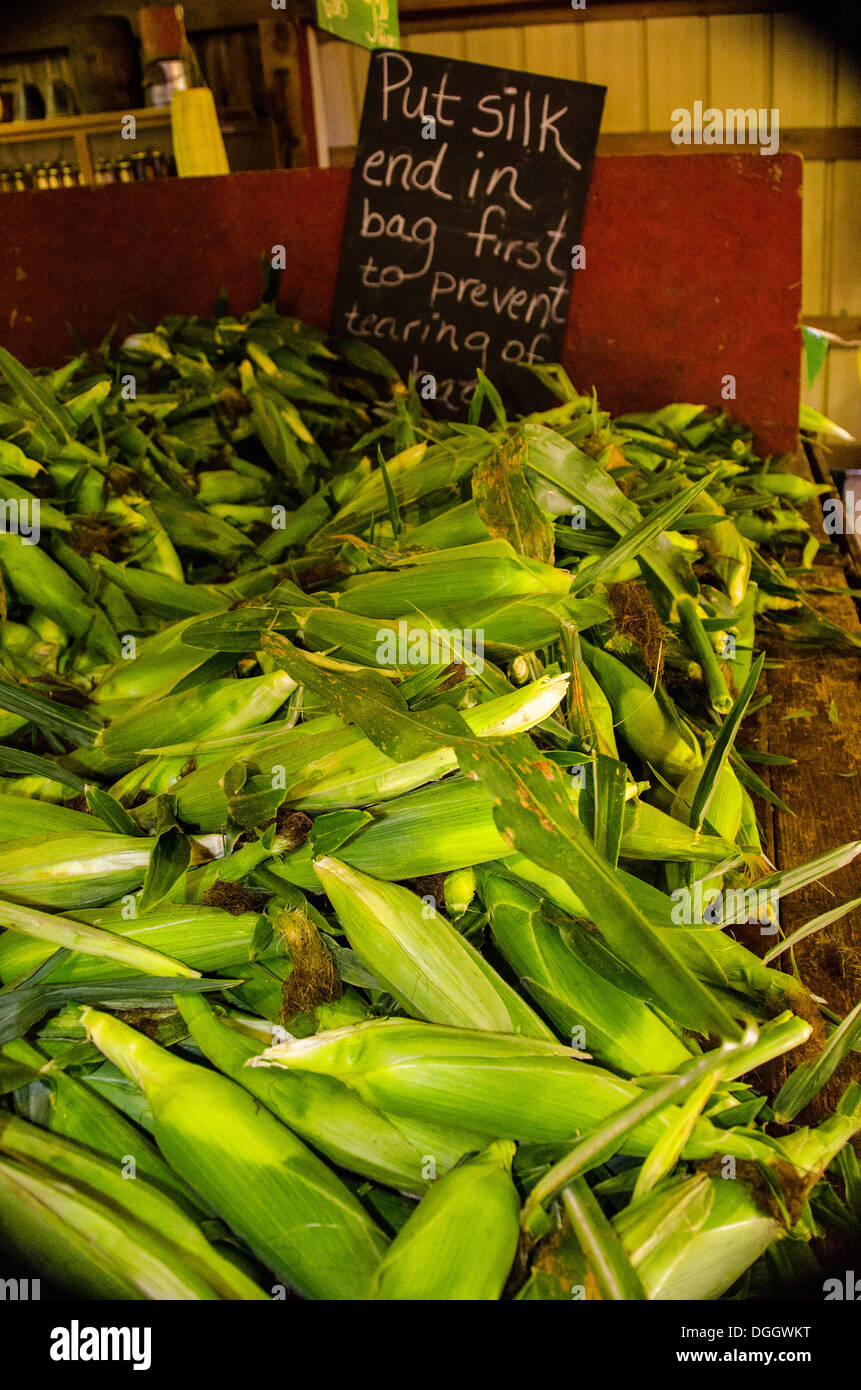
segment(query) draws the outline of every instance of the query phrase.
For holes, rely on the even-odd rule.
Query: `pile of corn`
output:
[[[0,352],[0,596],[0,1241],[5,1275],[16,1261],[68,1293],[106,1299],[712,1299],[784,1292],[817,1268],[811,1240],[861,1231],[861,1175],[850,1141],[861,1128],[861,1088],[850,1084],[832,1117],[810,1129],[796,1120],[859,1038],[858,1011],[842,1020],[792,972],[793,940],[839,920],[848,903],[784,938],[775,906],[781,897],[846,865],[860,846],[842,845],[783,871],[763,855],[753,796],[774,797],[755,769],[770,758],[736,745],[765,660],[755,652],[757,618],[800,641],[855,643],[816,614],[797,578],[817,547],[798,509],[817,489],[755,458],[748,432],[691,404],[612,420],[557,367],[536,369],[548,390],[548,410],[513,423],[484,377],[463,426],[429,418],[415,389],[365,344],[336,344],[275,311],[270,298],[245,319],[175,320],[36,375]],[[766,1063],[787,1056],[790,1077],[774,1095]]]

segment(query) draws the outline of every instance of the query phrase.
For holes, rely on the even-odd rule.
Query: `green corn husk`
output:
[[[709,803],[707,815],[707,827],[733,845],[739,836],[744,806],[742,787],[728,760],[722,766]],[[690,774],[679,784],[672,806],[672,816],[682,823],[689,822],[692,805],[706,765]],[[672,890],[692,881],[695,875],[691,865],[668,864],[666,870],[668,884]],[[719,888],[724,878],[720,875],[707,878],[708,886]]]
[[[660,1189],[628,1207],[613,1223],[639,1274],[650,1299],[659,1300],[683,1298],[700,1299],[718,1298],[782,1233],[782,1224],[759,1206],[744,1183],[736,1180],[704,1177],[676,1180],[674,1187]]]
[[[751,569],[751,548],[725,511],[706,491],[702,491],[691,505],[691,509],[714,514],[717,519],[715,525],[699,533],[699,542],[725,586],[728,597],[733,605],[738,605],[744,600]]]
[[[668,718],[651,688],[626,666],[608,653],[583,642],[582,647],[585,659],[611,704],[616,725],[631,748],[644,762],[653,764],[667,780],[677,782],[701,765],[702,755],[691,738],[685,738],[680,731]]]
[[[430,1172],[445,1173],[465,1154],[483,1142],[468,1131],[429,1126],[393,1118],[365,1104],[350,1089],[334,1079],[320,1075],[252,1067],[246,1064],[261,1052],[263,1046],[222,1021],[204,999],[185,997],[178,1001],[179,1009],[201,1051],[218,1069],[247,1090],[281,1121],[330,1161],[368,1179],[419,1196],[427,1190]]]
[[[511,858],[511,847],[497,827],[491,795],[482,783],[458,777],[368,808],[375,818],[339,850],[339,857],[350,866],[384,880],[398,880],[447,872],[487,861]],[[735,855],[735,845],[712,835],[698,835],[644,801],[627,806],[620,853],[624,859],[652,861],[659,858],[712,865]],[[316,891],[310,844],[284,858],[275,871],[306,891]]]
[[[5,739],[18,732],[25,727],[28,721],[25,717],[0,709],[0,738]]]
[[[96,832],[88,836],[80,834],[70,838],[61,835],[46,842],[42,834],[7,841],[0,849],[0,896],[28,905],[60,909],[99,906],[138,889],[143,882],[154,843],[150,840]]]
[[[470,602],[485,601],[528,594],[568,594],[571,582],[570,573],[518,555],[506,540],[492,540],[476,544],[410,558],[410,567],[393,574],[362,576],[347,581],[338,599],[338,606],[349,612],[368,617],[392,619],[418,611],[437,615],[457,608],[459,594],[466,594]]]
[[[563,1036],[570,1039],[576,1032],[578,1043],[600,1062],[627,1075],[671,1071],[691,1056],[687,1047],[646,1004],[612,982],[613,959],[591,936],[573,923],[557,926],[541,914],[539,900],[510,880],[485,869],[479,871],[480,894],[489,912],[492,940],[522,984]],[[604,974],[590,963],[590,959],[603,965]]]
[[[481,518],[474,500],[470,500],[449,509],[424,523],[411,528],[404,534],[404,543],[412,547],[423,546],[435,549],[444,549],[467,546],[490,539],[490,533]]]
[[[146,945],[54,913],[48,914],[20,904],[0,899],[0,922],[6,928],[49,942],[56,948],[74,953],[80,952],[93,957],[123,964],[131,968],[133,974],[144,973],[159,977],[199,978],[198,972],[178,961]]]
[[[579,1061],[573,1049],[522,1037],[431,1025],[404,1019],[384,1019],[273,1046],[251,1062],[253,1066],[277,1065],[331,1075],[345,1082],[368,1103],[390,1112],[442,1124],[466,1125],[489,1136],[542,1143],[563,1143],[596,1125],[643,1093],[635,1086],[598,1067]],[[739,1131],[720,1130],[700,1118],[683,1153],[691,1159],[718,1153],[750,1158],[770,1151],[764,1145]],[[668,1107],[628,1132],[619,1151],[644,1156],[673,1123],[677,1108]]]
[[[262,723],[277,711],[297,685],[283,670],[268,675],[240,680],[215,681],[206,686],[196,688],[192,696],[184,692],[144,703],[116,719],[97,735],[97,743],[107,754],[117,757],[134,756],[164,745],[166,732],[174,743],[216,734],[225,737]]]
[[[439,912],[428,907],[404,887],[375,880],[334,858],[320,857],[313,865],[356,954],[402,1008],[418,1019],[460,1027],[485,1029],[501,1033],[520,1033],[533,1038],[553,1040],[553,1034],[521,998]]]
[[[80,1296],[112,1300],[193,1300],[219,1297],[198,1278],[188,1276],[179,1263],[177,1249],[160,1241],[152,1230],[132,1223],[127,1212],[120,1212],[86,1186],[74,1187],[64,1178],[54,1178],[40,1168],[0,1159],[0,1238],[5,1249],[29,1264],[36,1254],[40,1271]]]
[[[674,903],[670,897],[639,878],[619,870],[624,885],[653,926],[672,933],[674,946],[689,969],[706,984],[730,990],[756,1000],[776,1013],[789,1010],[809,1018],[813,1006],[805,988],[791,976],[763,965],[761,959],[722,930],[697,928],[690,930],[674,921]],[[507,860],[506,869],[514,872],[570,917],[589,918],[586,907],[562,879],[522,856]],[[637,991],[642,994],[643,988],[641,981]]]
[[[85,1082],[63,1070],[36,1047],[20,1038],[3,1045],[2,1056],[30,1069],[34,1075],[25,1092],[18,1092],[19,1111],[28,1119],[53,1133],[86,1146],[119,1168],[129,1155],[133,1156],[137,1171],[152,1185],[164,1192],[189,1213],[198,1215],[201,1206],[192,1192],[164,1161],[154,1144],[141,1130]]]
[[[602,597],[574,598],[564,595],[530,594],[476,602],[468,594],[464,601],[435,611],[435,620],[413,611],[407,617],[383,619],[364,617],[340,606],[335,608],[285,600],[308,647],[336,653],[341,658],[372,666],[409,668],[425,661],[424,653],[439,652],[440,668],[460,654],[459,641],[469,651],[470,639],[459,635],[472,633],[475,647],[480,636],[485,656],[500,662],[553,644],[564,626],[580,630],[607,619],[610,611]]]
[[[786,1227],[778,1214],[778,1206],[767,1186],[758,1193],[742,1174],[734,1176],[729,1168],[727,1174],[675,1179],[619,1212],[613,1222],[652,1300],[710,1300],[720,1298],[755,1260],[776,1240],[786,1237]],[[783,1140],[783,1150],[797,1166],[796,1180],[803,1180],[803,1190],[810,1191],[827,1167],[861,1127],[858,1087],[844,1097],[845,1108],[816,1128],[800,1130]],[[792,1192],[792,1203],[798,1211],[802,1192]]]
[[[78,637],[84,636],[93,621],[93,611],[83,590],[67,573],[38,546],[26,544],[22,536],[0,530],[0,566],[18,598],[24,604],[41,609],[62,627]]]
[[[457,488],[458,483],[492,452],[494,446],[491,439],[477,439],[462,438],[430,446],[423,442],[408,447],[386,461],[386,472],[391,489],[400,508],[408,507],[422,498],[443,494],[451,495]],[[387,514],[387,494],[381,471],[377,469],[366,477],[353,496],[317,534],[316,542],[321,543],[331,536],[361,533],[371,522]]]
[[[172,621],[190,616],[217,612],[230,606],[230,598],[209,586],[188,584],[170,576],[127,565],[120,565],[96,553],[92,557],[93,566],[129,596],[141,610],[146,609],[152,616]]]
[[[586,747],[591,747],[594,741],[597,750],[618,759],[618,751],[615,738],[613,713],[609,700],[584,660],[575,658],[572,664],[572,678],[569,723],[572,731]]]
[[[44,1218],[51,1210],[55,1215],[54,1229],[61,1242],[63,1228],[70,1242],[69,1258],[57,1272],[78,1292],[77,1254],[91,1238],[99,1245],[99,1233],[114,1226],[127,1237],[127,1249],[115,1238],[101,1252],[107,1264],[113,1258],[122,1274],[133,1279],[141,1297],[213,1300],[264,1300],[269,1296],[211,1244],[185,1212],[142,1176],[129,1183],[120,1168],[75,1144],[17,1118],[0,1114],[0,1168],[10,1162],[18,1167],[19,1192],[24,1188],[33,1204],[42,1198]],[[134,1277],[132,1253],[138,1247],[140,1272]],[[151,1275],[142,1278],[149,1256]],[[29,1183],[22,1177],[22,1169],[28,1171]],[[68,1194],[65,1202],[60,1194],[64,1187]]]
[[[224,470],[210,470],[202,473],[198,479],[198,500],[205,505],[244,502],[259,502],[265,497],[266,489],[261,479],[250,476],[242,476],[231,469]]]
[[[348,754],[342,742],[331,758],[314,761],[307,777],[290,786],[290,804],[305,810],[321,810],[368,804],[401,794],[425,783],[439,779],[457,767],[457,757],[452,748],[445,748],[400,764],[389,758],[363,736],[350,743]],[[523,688],[463,711],[463,717],[472,733],[480,737],[500,737],[524,732],[544,720],[558,707],[567,687],[567,676],[542,677]]]
[[[825,484],[817,485],[811,480],[795,474],[769,471],[750,476],[746,480],[758,492],[764,492],[780,498],[785,497],[794,503],[803,504],[829,491],[829,486]]]
[[[736,857],[737,853],[733,837],[716,834],[695,832],[673,816],[668,816],[649,802],[638,800],[626,804],[620,854],[623,859],[636,860],[678,862],[686,864],[709,864]]]
[[[264,791],[272,795],[275,782],[280,789],[273,808],[251,822],[268,819],[279,802],[289,796],[292,804],[292,783],[307,781],[307,768],[314,765],[317,756],[322,761],[333,758],[333,749],[352,749],[363,742],[363,736],[334,717],[324,716],[292,728],[284,728],[281,720],[259,730],[249,730],[226,741],[227,747],[195,753],[185,751],[170,759],[160,774],[172,776],[174,767],[187,766],[190,757],[204,763],[170,783],[170,791],[175,800],[178,816],[186,826],[202,833],[223,830],[237,814],[236,806],[231,807],[225,787],[225,778],[229,768],[266,767],[269,772],[262,774]],[[158,817],[158,804],[152,801],[138,808],[136,814],[140,825],[150,828]]]
[[[452,748],[444,748],[401,764],[390,758],[355,728],[347,727],[338,719],[328,716],[282,731],[276,726],[264,728],[247,749],[235,743],[209,766],[194,770],[171,787],[179,814],[187,825],[204,832],[223,828],[232,810],[224,789],[224,775],[240,750],[242,766],[262,767],[260,790],[265,795],[272,790],[275,776],[282,793],[275,796],[275,806],[284,799],[301,810],[329,810],[386,799],[443,776],[459,766]],[[462,712],[473,733],[485,737],[519,733],[541,722],[556,708],[565,691],[566,677],[544,677],[519,691],[504,695]],[[139,811],[139,820],[147,824],[147,807]],[[181,754],[194,753],[190,745]],[[259,819],[273,815],[274,807]]]
[[[491,1301],[500,1299],[518,1247],[520,1202],[510,1171],[515,1145],[497,1141],[435,1183],[396,1236],[379,1269],[376,1299],[387,1301]]]
[[[735,842],[740,830],[743,811],[743,790],[729,762],[725,762],[714,788],[707,811],[707,821],[713,831],[731,843]],[[671,812],[674,817],[684,822],[690,820],[690,812],[704,769],[698,769],[682,780],[677,789]]]
[[[31,799],[8,792],[0,792],[0,842],[36,836],[71,835],[76,833],[89,836],[92,832],[109,833],[109,827],[93,815],[49,802]]]
[[[475,896],[477,887],[476,875],[472,867],[468,866],[448,873],[444,885],[444,897],[446,908],[453,918],[459,918],[467,911]]]
[[[739,513],[736,519],[737,528],[743,537],[749,541],[759,544],[769,544],[775,539],[779,540],[796,535],[800,532],[808,532],[810,528],[806,520],[796,511],[789,509],[782,509],[775,506],[772,510],[772,520],[766,520],[749,512]]]
[[[131,660],[121,660],[103,674],[92,693],[93,700],[98,704],[110,705],[157,699],[168,694],[174,685],[200,667],[209,657],[209,653],[184,644],[182,634],[198,619],[191,617],[178,622],[172,623],[157,633],[138,643],[135,658]]]
[[[76,912],[77,920],[180,961],[195,971],[219,971],[248,959],[260,915],[250,912],[234,915],[217,907],[163,905],[137,918],[126,919],[122,907]],[[7,984],[38,968],[55,952],[56,946],[51,943],[6,932],[0,939],[0,982]],[[138,973],[140,968],[118,961],[73,953],[51,971],[51,982],[121,979]]]
[[[156,1142],[170,1165],[204,1198],[276,1276],[308,1297],[337,1300],[369,1298],[386,1239],[340,1180],[291,1133],[232,1081],[174,1056],[118,1020],[86,1007],[82,1016],[89,1037],[104,1054],[144,1088],[152,1109]]]

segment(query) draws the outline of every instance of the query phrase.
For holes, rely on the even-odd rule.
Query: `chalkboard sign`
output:
[[[464,419],[479,367],[488,374],[511,409],[530,410],[548,403],[547,393],[521,364],[559,359],[573,272],[586,265],[581,230],[606,88],[414,53],[379,51],[372,56],[341,254],[333,320],[333,334],[358,337],[388,356],[405,376],[412,371],[421,396],[441,418]]]

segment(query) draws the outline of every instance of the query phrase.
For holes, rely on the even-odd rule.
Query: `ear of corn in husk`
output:
[[[454,777],[432,788],[424,788],[369,808],[375,818],[339,850],[339,857],[350,866],[385,880],[399,880],[465,868],[487,860],[512,860],[511,847],[497,827],[492,798],[483,783]],[[650,861],[661,855],[667,859],[712,864],[733,856],[735,846],[713,835],[698,835],[644,801],[626,807],[620,854],[626,859]],[[315,889],[309,844],[287,856],[274,870],[307,891]]]
[[[172,905],[163,905],[149,913],[129,918],[122,907],[77,911],[75,920],[115,935],[177,960],[179,951],[186,958],[181,962],[195,971],[216,971],[248,959],[259,915],[252,912],[233,914],[216,907]],[[33,937],[10,933],[0,936],[0,982],[9,983],[32,971],[45,962],[56,949],[56,945]],[[140,964],[116,959],[94,959],[90,954],[74,952],[51,972],[51,979],[56,983],[92,979],[116,979],[140,972]]]
[[[297,685],[284,671],[242,680],[224,680],[195,690],[193,699],[187,693],[170,695],[131,710],[117,718],[100,733],[96,743],[114,757],[138,756],[139,752],[163,744],[167,733],[173,742],[182,742],[193,736],[198,738],[216,734],[223,736],[238,732],[265,721],[279,709]]]
[[[685,735],[670,721],[651,688],[618,659],[603,651],[584,642],[582,646],[585,660],[610,702],[617,728],[638,757],[655,766],[669,781],[678,782],[702,763],[702,756],[693,738]]]
[[[423,757],[399,764],[374,747],[369,740],[362,738],[355,741],[345,768],[343,750],[336,753],[332,772],[318,764],[306,780],[293,785],[290,790],[291,804],[306,810],[333,809],[340,806],[367,804],[402,793],[447,774],[458,766],[453,749],[443,747]],[[567,676],[541,678],[522,689],[463,711],[463,716],[472,733],[480,737],[501,737],[525,731],[546,718],[561,703],[567,684]]]
[[[385,1110],[433,1122],[461,1124],[495,1137],[561,1143],[591,1128],[641,1095],[639,1089],[602,1068],[581,1062],[573,1049],[524,1037],[424,1024],[403,1018],[373,1021],[268,1048],[251,1065],[278,1065],[336,1075],[368,1102]],[[769,1149],[741,1131],[719,1131],[706,1120],[698,1120],[684,1152],[687,1157],[706,1157],[715,1152],[752,1158]],[[629,1132],[620,1151],[644,1156],[673,1123],[675,1107],[669,1107]]]
[[[118,1168],[129,1154],[134,1158],[136,1170],[153,1185],[166,1193],[185,1210],[192,1213],[200,1210],[199,1202],[163,1159],[152,1141],[113,1106],[81,1080],[51,1062],[48,1056],[21,1037],[4,1045],[3,1056],[30,1069],[33,1075],[25,1097],[18,1093],[19,1110],[23,1115],[56,1134],[85,1145]]]
[[[152,840],[96,832],[90,835],[60,836],[46,843],[43,836],[35,835],[7,841],[0,849],[0,896],[27,905],[57,909],[98,906],[135,891],[143,883],[152,850]]]
[[[645,1003],[614,985],[607,977],[594,970],[577,948],[583,934],[573,928],[565,933],[541,913],[538,899],[511,881],[484,869],[479,872],[480,893],[489,911],[492,939],[532,997],[565,1038],[577,1037],[579,1045],[607,1066],[632,1076],[643,1071],[671,1071],[690,1056],[688,1048]]]
[[[19,1238],[28,1221],[23,1211],[29,1205],[31,1220],[37,1203],[41,1203],[42,1231],[51,1231],[47,1241],[60,1257],[64,1243],[68,1242],[68,1257],[54,1268],[65,1284],[78,1285],[78,1258],[91,1242],[101,1257],[138,1290],[138,1297],[216,1300],[262,1300],[268,1296],[205,1238],[197,1224],[180,1208],[142,1175],[129,1182],[121,1168],[84,1148],[15,1117],[0,1115],[0,1168],[15,1194],[8,1217]]]
[[[261,1101],[275,1116],[333,1163],[370,1179],[417,1195],[426,1191],[430,1171],[443,1173],[453,1166],[462,1155],[482,1142],[470,1133],[396,1120],[365,1104],[347,1087],[331,1077],[246,1065],[263,1047],[219,1019],[204,999],[179,998],[178,1005],[196,1043],[215,1066]]]
[[[38,1250],[40,1271],[81,1295],[97,1299],[151,1299],[184,1300],[204,1297],[201,1280],[188,1281],[177,1269],[177,1251],[158,1240],[153,1232],[134,1227],[127,1216],[86,1188],[73,1190],[67,1180],[53,1178],[42,1170],[0,1157],[0,1233],[4,1247],[27,1263]]]
[[[510,1174],[515,1145],[500,1141],[492,1144],[435,1182],[389,1247],[378,1274],[376,1299],[388,1301],[482,1301],[499,1299],[515,1257],[519,1235],[519,1198]]]
[[[86,1007],[82,1016],[89,1037],[101,1051],[143,1086],[152,1107],[156,1142],[170,1165],[206,1200],[276,1276],[311,1298],[344,1299],[369,1297],[386,1240],[349,1191],[303,1143],[230,1080],[174,1056],[118,1020]]]
[[[380,882],[331,857],[316,858],[314,867],[355,952],[397,1002],[414,1017],[455,1026],[524,1034],[531,1037],[553,1040],[553,1034],[520,997],[437,911],[401,886]]]

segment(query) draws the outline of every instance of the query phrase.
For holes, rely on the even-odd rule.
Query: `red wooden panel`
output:
[[[606,157],[597,159],[584,232],[587,268],[576,271],[563,360],[582,391],[597,386],[601,404],[615,412],[685,400],[723,407],[755,428],[761,449],[779,451],[795,447],[800,365],[801,159],[794,155],[711,154],[680,157]],[[260,255],[277,243],[287,247],[280,304],[318,327],[328,328],[350,172],[313,169],[11,195],[3,199],[3,235],[0,241],[0,341],[29,365],[57,364],[70,354],[67,324],[73,323],[88,342],[97,342],[114,322],[127,332],[131,314],[152,325],[165,313],[210,313],[217,293],[225,287],[233,312],[244,312],[260,298]],[[721,399],[721,380],[727,373],[736,377],[736,401]]]
[[[610,157],[596,160],[585,227],[586,269],[575,274],[563,362],[581,391],[597,386],[601,405],[615,413],[681,400],[721,407],[755,428],[760,450],[780,452],[796,448],[800,382],[801,246],[801,158],[796,155],[762,156],[757,153]],[[736,378],[736,400],[722,399],[722,378],[729,374]]]

